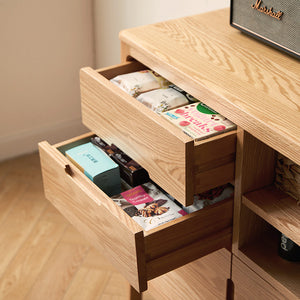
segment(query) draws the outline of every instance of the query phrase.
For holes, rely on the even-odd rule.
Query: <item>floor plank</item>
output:
[[[52,300],[63,299],[64,296],[73,278],[81,264],[89,249],[89,245],[81,243],[72,243],[61,241],[55,249],[44,266],[31,290],[24,299],[36,300],[40,300],[43,294],[43,299]]]
[[[0,163],[0,300],[49,300],[53,299],[58,300],[97,300],[128,299],[128,283],[109,262],[95,249],[89,245],[86,241],[50,203],[44,197],[40,168],[39,157],[37,152]],[[155,300],[146,293],[143,300]]]
[[[13,202],[14,204],[1,224],[0,237],[0,252],[1,256],[0,265],[0,277],[2,276],[5,270],[18,251],[20,247],[25,241],[36,224],[46,206],[47,202],[43,199],[41,202],[41,189],[33,189],[34,185],[29,185],[18,198],[18,200]]]
[[[17,254],[7,267],[5,272],[0,280],[0,299],[20,299],[29,292],[36,280],[42,268],[50,256],[52,252],[61,238],[67,226],[65,220],[61,217],[60,223],[56,213],[55,216],[51,209],[51,204],[48,204],[47,208],[34,228],[24,243],[19,249]]]
[[[112,275],[111,271],[94,268],[87,268],[83,266],[77,273],[72,282],[63,300],[83,300],[98,299],[100,298]]]

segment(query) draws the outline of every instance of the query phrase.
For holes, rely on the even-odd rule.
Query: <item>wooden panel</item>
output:
[[[231,162],[218,167],[195,174],[195,193],[205,192],[206,191],[213,188],[233,181],[234,179],[235,163]]]
[[[123,59],[129,55],[140,61],[182,88],[258,138],[300,165],[300,138],[299,134],[300,104],[300,65],[297,60],[286,55],[242,34],[237,30],[229,26],[229,9],[212,12],[130,29],[121,32],[120,37],[122,43],[126,45],[122,52]]]
[[[268,282],[282,294],[287,299],[300,299],[300,275],[299,268],[300,270],[299,262],[290,262],[282,258],[278,255],[279,239],[279,233],[269,224],[269,230],[264,232],[259,238],[250,242],[239,250],[238,257],[261,277]]]
[[[300,246],[300,206],[297,205],[297,201],[283,192],[277,189],[273,185],[268,187],[261,189],[248,193],[243,196],[243,203],[254,212],[287,236]]]
[[[267,282],[260,277],[233,255],[232,278],[234,285],[234,299],[239,300],[246,299],[244,300],[253,299],[262,299],[266,300],[285,299],[282,294],[281,294],[273,287]]]
[[[242,232],[247,231],[253,231],[253,224],[250,220],[253,216],[249,216],[249,221],[247,214],[243,214],[243,218],[240,218],[241,210],[241,203],[242,195],[247,192],[272,184],[274,177],[275,155],[275,151],[245,131],[238,127],[237,140],[236,165],[236,170],[235,174],[236,178],[235,185],[234,221],[233,232],[233,251],[237,250],[239,246],[247,242],[247,236]]]
[[[231,257],[230,252],[225,249],[220,250],[195,261],[169,273],[152,280],[149,283],[149,293],[156,299],[162,300],[185,299],[201,300],[214,299],[226,299],[226,281],[230,276],[230,269]]]
[[[127,279],[137,290],[144,290],[147,288],[144,252],[143,233],[141,228],[98,188],[90,181],[86,179],[85,175],[78,170],[56,149],[52,147],[46,142],[39,143],[39,145],[45,193],[46,197],[86,238],[106,256],[110,259],[112,263]],[[71,164],[72,176],[66,174],[65,166]]]
[[[146,261],[151,261],[169,253],[170,252],[183,247],[192,243],[208,237],[213,237],[215,233],[218,233],[224,229],[229,229],[230,234],[229,241],[229,245],[231,238],[233,207],[233,199],[228,199],[182,217],[152,230],[145,233],[145,245]],[[210,249],[210,253],[218,249]],[[224,242],[223,247],[228,244]]]
[[[185,205],[192,204],[193,189],[192,164],[186,160],[193,156],[193,140],[186,135],[178,128],[150,110],[141,103],[123,91],[107,79],[90,68],[85,68],[81,70],[81,87],[82,113],[83,123],[94,132],[99,135],[106,141],[110,143],[114,143],[126,153],[133,158],[145,168],[146,168],[153,180],[160,183],[161,187],[167,191],[179,201]],[[109,71],[109,73],[118,71],[121,74],[127,70],[123,65],[110,68],[116,71]],[[103,72],[109,79],[107,68]],[[133,63],[126,63],[130,66]]]
[[[207,255],[219,249],[224,248],[231,250],[232,228],[230,227],[209,235],[198,240],[197,241],[182,247],[156,259],[147,262],[147,278],[151,279],[166,273],[184,265],[194,260]]]
[[[203,192],[220,185],[225,184],[234,180],[235,164],[236,142],[236,131],[233,131],[195,143],[194,158],[194,177],[195,193]]]
[[[225,163],[232,162],[235,160],[236,146],[236,135],[238,131],[234,130],[229,132],[206,139],[201,141],[195,142],[194,161],[194,169],[195,173],[199,173],[206,170],[222,165]]]

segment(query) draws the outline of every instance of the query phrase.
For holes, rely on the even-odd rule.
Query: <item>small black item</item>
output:
[[[286,236],[283,234],[281,234],[280,242],[279,247],[279,255],[283,258],[290,261],[297,262],[295,261],[300,261],[300,247],[290,239]]]
[[[123,180],[133,187],[140,185],[149,181],[149,176],[148,172],[137,163],[133,160],[115,145],[113,144],[109,145],[103,140],[96,136],[91,138],[91,142],[106,152],[106,154],[118,164],[120,168],[120,175]]]

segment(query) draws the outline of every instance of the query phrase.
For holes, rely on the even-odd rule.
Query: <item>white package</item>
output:
[[[172,88],[168,88],[166,89],[158,89],[143,93],[138,96],[137,99],[139,101],[148,107],[152,110],[159,114],[170,109],[185,105],[189,103],[188,100],[183,94]]]
[[[110,81],[118,86],[133,97],[137,97],[141,93],[156,89],[163,88],[167,88],[171,83],[153,71],[149,70],[140,71],[126,74],[118,75]]]

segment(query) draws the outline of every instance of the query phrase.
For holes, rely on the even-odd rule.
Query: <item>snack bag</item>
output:
[[[212,189],[205,192],[194,195],[194,204],[183,208],[187,213],[191,213],[198,210],[202,209],[205,207],[221,201],[229,198],[233,196],[234,190],[233,186],[230,184],[226,184]]]
[[[195,140],[201,140],[210,137],[232,130],[236,128],[236,125],[226,118],[210,108],[201,102],[198,103],[190,104],[182,107],[173,109],[165,112],[161,115],[178,127],[185,133]]]
[[[178,206],[159,189],[152,183],[148,182],[132,189],[124,192],[111,198],[116,203],[132,218],[140,225],[146,230],[152,229],[158,226],[175,219],[187,214],[187,213]]]
[[[169,88],[165,89],[158,89],[143,93],[138,96],[137,99],[139,101],[148,107],[152,110],[159,114],[170,109],[172,109],[189,103],[188,99],[181,93],[178,91],[172,88]]]
[[[112,79],[111,78],[111,82],[117,85],[131,96],[136,97],[143,92],[147,92],[151,90],[162,88],[167,88],[171,83],[165,79],[152,70],[144,70],[142,71],[119,75]]]

